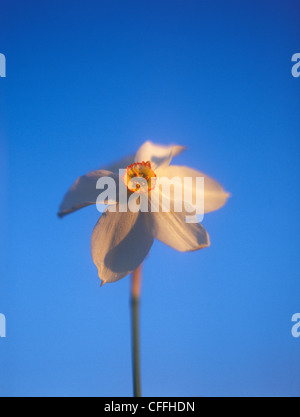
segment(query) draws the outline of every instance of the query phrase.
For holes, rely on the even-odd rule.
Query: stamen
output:
[[[132,192],[137,192],[141,194],[148,192],[154,189],[157,177],[151,166],[151,162],[149,161],[145,162],[143,161],[140,163],[135,163],[128,166],[122,178],[124,183],[128,189]]]

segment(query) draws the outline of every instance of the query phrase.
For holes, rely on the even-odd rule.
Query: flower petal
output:
[[[210,177],[196,170],[183,166],[179,166],[171,165],[171,166],[161,169],[159,173],[160,177],[166,177],[170,179],[175,177],[179,177],[184,185],[184,178],[193,178],[192,185],[192,192],[193,200],[196,201],[196,190],[195,179],[198,177],[204,177],[204,212],[206,213],[214,211],[224,206],[230,196],[219,183],[214,180]]]
[[[115,212],[106,211],[100,218],[93,232],[91,245],[93,260],[98,269],[99,276],[103,283],[110,283],[121,279],[137,268],[143,261],[147,255],[153,243],[153,238],[150,232],[148,218],[150,214],[141,212],[133,213],[131,212],[119,213],[117,204]]]
[[[200,223],[186,223],[185,220],[186,215],[185,212],[177,213],[172,211],[168,213],[166,212],[151,213],[152,227],[152,232],[154,237],[171,247],[181,252],[193,251],[208,247],[210,244],[208,233]]]
[[[185,147],[177,145],[168,145],[170,146],[157,145],[149,141],[147,141],[140,147],[136,154],[135,158],[135,162],[150,161],[154,169],[161,167],[165,167],[169,165],[173,157],[179,154],[185,150]]]
[[[116,182],[116,198],[118,194],[118,190],[119,178],[117,175],[105,170],[100,170],[89,173],[77,179],[65,196],[61,205],[60,206],[58,216],[62,217],[73,212],[89,205],[96,204],[97,199],[101,192],[101,190],[96,188],[97,183],[100,178],[108,177],[114,179]]]
[[[130,155],[128,156],[123,158],[104,167],[102,169],[110,171],[114,173],[119,174],[119,170],[121,169],[125,169],[134,162],[134,159],[135,155]]]

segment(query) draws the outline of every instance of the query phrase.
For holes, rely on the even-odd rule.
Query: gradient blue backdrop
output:
[[[204,225],[210,233],[212,244],[210,248],[196,253],[180,254],[157,241],[145,263],[142,308],[142,358],[143,392],[145,396],[241,396],[245,395],[296,396],[300,395],[300,339],[291,338],[292,314],[300,312],[299,251],[299,184],[299,130],[300,80],[291,76],[292,55],[300,51],[299,1],[260,1],[126,0],[27,2],[14,0],[1,3],[0,26],[0,51],[7,57],[7,78],[0,78],[1,217],[0,310],[7,317],[7,339],[0,339],[0,396],[130,396],[132,392],[129,307],[129,278],[102,288],[90,255],[90,237],[99,214],[92,206],[60,221],[55,215],[65,191],[78,176],[136,150],[144,140],[187,145],[188,149],[176,162],[199,168],[218,180],[233,194],[226,207],[205,217]]]

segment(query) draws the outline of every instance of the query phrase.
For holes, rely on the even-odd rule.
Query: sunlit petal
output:
[[[171,210],[168,212],[162,212],[162,206],[164,205],[160,199],[159,207],[160,205],[160,211],[156,213],[151,213],[151,229],[154,237],[171,247],[181,252],[192,251],[204,248],[210,245],[209,237],[207,232],[201,224],[197,223],[187,223],[186,220],[188,213],[183,210],[182,212],[174,212],[173,207],[173,201],[170,202],[170,206]]]
[[[101,190],[96,188],[97,183],[100,178],[108,177],[114,179],[116,183],[116,190],[117,188],[116,198],[118,194],[118,190],[119,178],[117,175],[105,170],[99,170],[87,174],[77,179],[65,196],[61,205],[59,209],[59,216],[62,217],[75,211],[85,207],[96,203]],[[111,200],[110,203],[114,203]]]
[[[188,177],[193,179],[193,186],[192,191],[193,199],[195,202],[196,196],[195,178],[200,177],[204,177],[204,212],[206,213],[214,211],[224,206],[230,196],[219,183],[214,180],[210,177],[196,170],[183,166],[179,166],[171,165],[171,166],[161,169],[159,173],[160,177],[166,177],[170,179],[175,177],[179,177],[184,184],[184,178]]]
[[[130,155],[128,156],[123,158],[117,161],[110,164],[104,166],[102,169],[113,172],[114,173],[119,174],[119,170],[121,169],[125,169],[134,162],[135,156],[136,155]]]
[[[137,268],[143,261],[147,255],[153,243],[153,238],[150,231],[148,218],[149,214],[139,212],[135,213],[129,212],[123,213],[119,213],[117,204],[117,213],[107,211],[101,216],[93,232],[91,245],[93,260],[98,269],[99,276],[103,283],[110,283],[121,279]]]
[[[147,141],[140,147],[136,154],[135,158],[135,162],[150,161],[154,169],[161,167],[165,167],[169,165],[173,157],[179,154],[185,150],[185,147],[177,145],[171,145],[167,146],[155,144],[149,141]]]

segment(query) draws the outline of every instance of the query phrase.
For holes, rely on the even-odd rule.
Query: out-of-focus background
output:
[[[90,254],[90,237],[99,214],[93,206],[60,220],[55,216],[63,195],[77,177],[134,151],[146,140],[165,144],[174,143],[186,145],[188,150],[175,162],[197,168],[217,179],[232,195],[226,207],[205,217],[203,224],[209,232],[212,244],[210,249],[181,255],[157,241],[145,263],[142,302],[142,375],[144,396],[298,396],[300,392],[300,340],[292,337],[292,315],[300,312],[299,251],[299,184],[300,79],[292,76],[292,55],[300,52],[299,0],[245,1],[148,0],[54,1],[11,1],[1,2],[0,25],[0,53],[6,54],[7,78],[0,78],[0,224],[1,230],[0,311],[7,319],[7,338],[0,338],[0,396],[131,396],[132,392],[129,300],[130,278],[100,288],[100,282]]]

